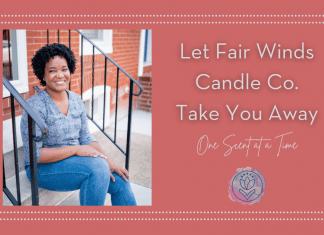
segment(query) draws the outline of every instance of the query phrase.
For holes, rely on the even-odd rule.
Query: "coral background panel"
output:
[[[1,233],[24,234],[40,233],[55,234],[59,233],[94,234],[120,233],[125,234],[269,234],[320,234],[323,230],[324,190],[322,186],[324,162],[323,158],[324,120],[323,96],[324,52],[323,3],[319,1],[273,1],[266,3],[255,1],[236,2],[232,1],[213,2],[163,1],[140,1],[133,2],[118,1],[112,4],[102,0],[99,5],[89,2],[85,4],[59,1],[47,3],[51,8],[44,8],[44,1],[24,2],[17,7],[10,3],[0,11],[0,15],[11,14],[85,14],[91,16],[83,18],[70,17],[38,18],[1,17],[1,22],[22,21],[73,22],[62,24],[17,24],[1,23],[1,28],[31,28],[35,29],[80,28],[86,29],[121,28],[152,29],[153,61],[152,113],[153,117],[152,154],[153,173],[153,205],[149,207],[126,208],[68,207],[1,207],[0,212]],[[237,169],[249,166],[257,170],[265,177],[266,187],[260,203],[245,205],[230,200],[228,196],[229,182],[235,174]],[[258,80],[261,84],[258,90],[247,89],[203,90],[197,88],[196,79],[200,74],[210,75],[201,79],[199,84],[204,87],[212,84],[214,80],[241,80],[242,73],[249,76],[249,81]],[[233,145],[250,138],[262,138],[271,139],[271,149],[261,148],[259,155],[257,149],[242,150],[234,150],[227,156],[223,155],[229,148],[223,144],[224,139],[233,134],[226,143]],[[189,112],[193,110],[199,112],[200,104],[205,112],[215,110],[219,112],[219,120],[189,121]],[[227,53],[231,49],[250,49],[246,59],[230,60],[224,53],[217,59],[217,43],[227,43],[220,48]],[[298,50],[304,45],[305,59],[278,59],[278,43],[281,49]],[[202,156],[197,153],[198,140],[206,134],[210,142],[219,144],[218,149],[208,149]],[[279,74],[282,78],[273,78],[273,86],[282,85],[285,80],[292,80],[297,88],[273,90],[269,88],[267,81],[272,74]],[[307,15],[322,15],[319,17],[226,17],[226,14]],[[184,55],[189,57],[194,49],[202,49],[207,46],[209,59],[181,59],[181,42]],[[200,15],[217,15],[217,17],[127,17],[111,16],[120,14],[143,15]],[[272,47],[276,43],[275,55],[272,59],[267,56],[261,59],[257,47],[257,42],[263,48],[266,43]],[[307,112],[307,120],[285,120],[283,111],[298,113],[303,110]],[[241,120],[240,113],[244,111],[262,113],[261,120]],[[298,143],[297,149],[281,149],[279,154],[280,139],[274,137],[292,132],[283,138],[285,143]],[[283,120],[268,120],[275,105],[278,109]],[[286,22],[282,23],[231,24],[227,22]],[[226,105],[233,109],[238,105],[237,112],[232,120]],[[175,105],[188,105],[184,109],[183,120],[180,120],[180,108]],[[307,59],[306,52],[310,48],[315,58]],[[157,22],[197,22],[192,24],[158,23]],[[312,125],[309,111],[313,114],[318,111]],[[76,23],[81,22],[111,22],[107,24]],[[110,17],[90,17],[96,15],[110,15]],[[297,24],[287,22],[318,22]],[[200,22],[215,22],[209,24]]]

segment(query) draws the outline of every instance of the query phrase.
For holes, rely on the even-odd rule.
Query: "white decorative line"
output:
[[[134,15],[123,15],[117,14],[119,15],[1,15],[1,17],[61,17],[112,17],[324,17],[324,15],[317,15],[311,14],[313,15],[306,15],[308,14],[303,15],[297,14],[299,15],[293,14],[289,15],[275,14],[270,14],[265,15],[259,14],[253,14],[239,15],[233,14],[209,15],[182,15],[184,14],[171,15],[167,14],[167,15],[163,14],[163,15]]]
[[[0,211],[0,213],[7,214],[16,214],[14,213],[21,214],[44,214],[42,213],[49,214],[75,214],[73,213],[80,214],[100,214],[107,214],[120,214],[118,213],[125,214],[179,214],[213,214],[323,214],[323,211]]]
[[[323,221],[323,218],[0,218],[0,221],[54,221]]]
[[[60,21],[55,22],[47,21],[46,22],[42,21],[16,21],[12,22],[8,21],[1,21],[1,24],[55,24],[96,24],[94,25],[101,24],[189,24],[228,24],[232,25],[239,24],[324,24],[324,22],[318,21],[301,21],[267,21],[233,21],[210,21],[206,22],[200,21],[187,21],[189,22],[183,21],[179,21],[175,22],[169,21],[148,21],[144,22],[138,21],[132,21],[127,22],[127,21],[123,22],[103,21],[99,22],[93,21],[84,22],[80,21],[76,22]]]

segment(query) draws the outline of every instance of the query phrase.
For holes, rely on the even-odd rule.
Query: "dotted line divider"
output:
[[[0,221],[323,221],[323,218],[0,218]]]
[[[322,211],[0,211],[0,214],[323,214],[324,212]]]
[[[71,17],[324,17],[324,15],[1,15],[1,17]],[[72,24],[140,24],[210,24],[324,24],[324,22],[260,22],[226,22],[221,22],[1,22],[1,24]],[[303,214],[314,213],[319,213],[323,214],[323,211],[314,212],[304,211],[291,212],[279,211],[268,211],[257,212],[251,211],[241,211],[230,212],[222,211],[212,212],[206,211],[189,212],[173,211],[172,212],[164,211],[153,212],[147,211],[143,212],[135,211],[120,212],[118,211],[109,212],[103,211],[95,211],[91,212],[85,211],[51,211],[20,211],[0,211],[0,213],[14,214],[45,213],[53,214],[76,213],[82,214],[89,213],[109,213],[113,214],[118,213],[132,213],[137,214],[150,213],[154,214],[155,213],[191,213],[215,213],[219,214],[234,213],[242,214],[253,213],[259,214],[270,213],[276,214],[280,213],[298,213]],[[226,220],[240,220],[240,218],[229,218]],[[284,220],[286,218],[273,218],[272,220]],[[19,220],[19,218],[7,218],[7,220]],[[64,220],[64,218],[51,218],[54,220]],[[207,218],[197,218],[197,220],[210,220]],[[242,218],[242,220],[255,220],[252,218]],[[270,218],[259,218],[259,220],[271,220]],[[104,218],[95,219],[88,219],[91,220],[107,220]],[[24,218],[20,220],[34,220],[31,218]],[[112,219],[106,218],[109,220],[119,220],[119,218],[110,218]],[[287,220],[300,220],[293,218],[287,218]],[[214,218],[214,220],[223,220],[223,218]],[[304,218],[304,220],[313,220],[313,218]],[[178,218],[170,218],[169,220],[178,220]],[[79,219],[69,218],[67,220],[77,220]],[[125,218],[125,220],[134,220],[131,218]],[[42,218],[33,219],[36,220],[43,220]],[[81,218],[78,220],[89,220],[87,219]],[[154,220],[165,220],[162,218],[156,219]],[[0,220],[6,220],[6,218],[0,218]],[[51,220],[50,218],[45,218],[44,220]],[[144,220],[143,218],[139,218],[136,220]],[[191,220],[195,220],[195,218],[189,218]],[[323,220],[323,218],[318,218],[318,220]],[[185,218],[182,220],[189,220]],[[303,217],[299,219],[303,220]],[[164,219],[168,220],[168,218]]]
[[[225,21],[211,21],[205,22],[201,21],[179,21],[175,22],[169,21],[149,21],[145,22],[137,21],[128,21],[130,22],[125,21],[121,22],[113,21],[103,21],[99,22],[92,21],[84,22],[80,21],[76,22],[60,21],[55,22],[47,21],[11,21],[1,21],[0,24],[12,24],[16,25],[17,24],[28,25],[32,24],[41,25],[54,25],[63,24],[63,25],[67,24],[71,24],[90,25],[88,24],[101,25],[106,24],[113,25],[128,24],[126,25],[142,24],[171,25],[179,25],[208,24],[214,24],[218,25],[223,24],[235,25],[240,24],[247,24],[245,25],[254,24],[261,24],[259,25],[271,24],[278,25],[289,24],[324,24],[324,22],[318,21],[262,21]]]
[[[324,15],[316,14],[311,14],[313,15],[307,14],[283,14],[285,15],[279,14],[266,14],[268,15],[262,14],[238,14],[240,15],[234,14],[217,14],[213,15],[207,14],[209,15],[199,14],[192,15],[180,14],[173,15],[171,14],[153,14],[147,15],[133,14],[127,15],[127,14],[98,15],[74,15],[41,15],[23,15],[25,14],[21,15],[14,14],[16,15],[0,15],[2,17],[25,17],[32,18],[41,17],[45,18],[58,17],[81,17],[79,18],[88,17],[92,17],[90,18],[99,17],[183,17],[181,18],[188,17],[324,17]]]

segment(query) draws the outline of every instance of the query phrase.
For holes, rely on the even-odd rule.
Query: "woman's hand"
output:
[[[105,158],[105,156],[97,150],[94,148],[88,145],[82,145],[80,146],[75,146],[76,150],[75,151],[75,155],[79,156],[96,157],[101,157]]]
[[[116,163],[108,157],[107,156],[105,152],[100,146],[98,143],[98,142],[93,141],[95,142],[91,142],[88,146],[92,147],[97,150],[100,154],[96,155],[103,158],[105,158],[109,165],[110,169],[111,172],[110,177],[113,182],[115,182],[115,179],[112,173],[115,172],[119,175],[126,181],[130,178],[129,175],[128,171],[117,163]]]
[[[119,165],[119,164],[114,162],[114,161],[109,158],[105,156],[104,158],[106,159],[109,165],[110,169],[111,172],[110,177],[113,182],[115,182],[115,179],[112,173],[115,172],[119,175],[126,181],[128,181],[129,177],[129,174],[127,170]]]

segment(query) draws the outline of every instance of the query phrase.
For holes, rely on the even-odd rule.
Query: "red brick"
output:
[[[41,44],[29,44],[28,46],[27,44],[27,49],[28,51],[33,50],[38,50],[42,47]]]
[[[27,30],[26,32],[26,36],[27,38],[30,37],[41,37],[42,36],[42,32],[36,30],[36,31],[31,30]]]
[[[29,90],[34,90],[33,86],[37,84],[34,83],[30,83],[28,84]]]
[[[34,70],[29,70],[28,72],[28,76],[30,80],[30,77],[35,77],[35,75],[33,71]]]
[[[35,38],[28,38],[26,39],[27,43],[27,44],[31,44],[35,42]]]
[[[141,104],[140,103],[139,108],[149,110],[151,109],[151,105],[147,105]]]
[[[79,37],[71,37],[71,42],[79,42],[80,38],[79,40]]]
[[[35,55],[34,51],[32,51],[28,50],[27,53],[27,57],[33,57]]]
[[[29,77],[29,83],[37,83],[38,85],[39,81],[34,75],[33,77]]]
[[[7,120],[11,118],[11,114],[3,114],[3,120]]]
[[[25,100],[27,100],[31,97],[29,97],[29,93],[26,93],[22,94],[22,95]]]
[[[60,39],[66,37],[70,36],[69,35],[68,31],[63,30],[59,30],[59,33]]]
[[[72,80],[71,82],[71,86],[78,85],[78,81],[76,80]]]
[[[23,111],[24,110],[20,110],[16,112],[15,111],[16,116],[18,116],[22,115]]]
[[[9,98],[4,98],[3,101],[3,109],[5,109],[10,107],[9,102]]]
[[[151,77],[140,77],[139,80],[141,82],[150,82],[151,81]]]
[[[49,30],[48,29],[48,33],[47,30],[42,32],[42,37],[43,37],[47,38],[47,34],[48,34],[50,38],[55,37],[57,38],[57,30]]]
[[[151,99],[151,96],[145,95],[141,95],[140,98],[143,99]]]
[[[71,36],[75,37],[80,35],[77,31],[73,30],[71,30]]]
[[[7,109],[3,109],[3,115],[10,114],[11,112],[10,108],[5,108]]]
[[[35,38],[34,41],[35,39],[35,43],[47,43],[47,38]]]
[[[33,88],[32,90],[29,90],[28,94],[29,92],[29,97],[30,97],[36,94],[36,92]]]

